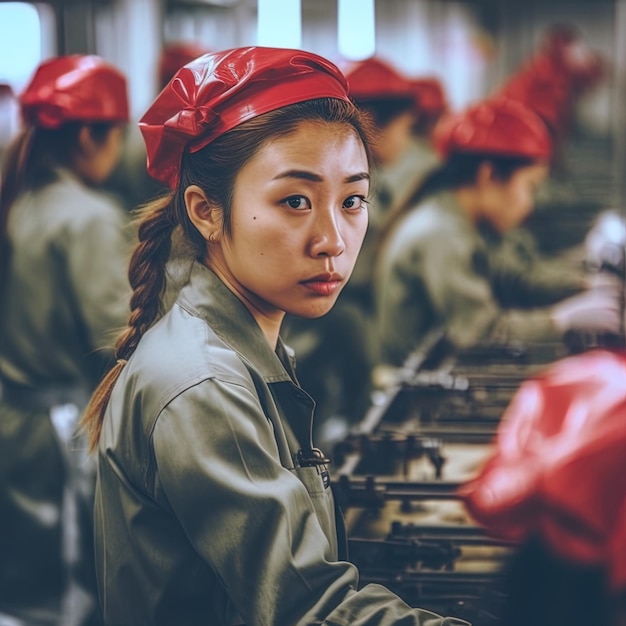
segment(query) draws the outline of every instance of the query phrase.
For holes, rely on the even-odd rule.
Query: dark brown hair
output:
[[[165,282],[165,267],[171,248],[171,237],[175,227],[180,227],[199,259],[206,254],[206,241],[188,218],[184,198],[185,189],[192,183],[202,188],[210,200],[223,211],[222,228],[227,235],[231,232],[231,207],[235,178],[244,165],[269,141],[293,133],[301,122],[312,121],[350,126],[363,143],[370,164],[371,158],[369,148],[370,130],[367,119],[353,103],[331,98],[321,98],[291,105],[256,117],[236,127],[196,153],[185,153],[182,159],[179,185],[173,192],[145,206],[141,212],[137,246],[130,261],[129,278],[133,292],[130,303],[131,313],[128,326],[116,341],[117,363],[104,378],[94,393],[81,422],[88,432],[90,449],[94,450],[98,443],[105,411],[114,386],[127,360],[131,357],[144,333],[158,319]]]

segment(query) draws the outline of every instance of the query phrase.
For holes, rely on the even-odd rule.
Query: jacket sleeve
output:
[[[158,476],[157,497],[165,497],[197,552],[211,567],[224,584],[226,592],[247,626],[300,625],[367,626],[396,624],[410,626],[441,626],[465,622],[449,621],[429,612],[411,608],[382,586],[368,586],[357,592],[358,574],[353,564],[333,561],[329,544],[316,515],[311,498],[315,497],[291,471],[280,464],[271,424],[263,413],[256,393],[244,384],[210,379],[180,394],[160,413],[153,432],[153,442]]]
[[[495,297],[484,253],[473,246],[471,241],[459,238],[445,243],[435,239],[431,240],[426,247],[419,266],[415,266],[436,311],[445,325],[451,340],[463,348],[482,342],[505,343],[513,339],[523,341],[536,341],[557,340],[560,336],[553,322],[548,308],[522,309],[517,308],[505,309],[501,308]]]
[[[128,323],[131,290],[128,281],[128,268],[130,257],[130,243],[122,211],[105,199],[98,198],[88,215],[81,216],[75,221],[71,245],[67,249],[67,266],[78,309],[90,340],[94,349],[112,348],[117,335]]]
[[[520,228],[505,235],[501,243],[489,250],[490,266],[492,270],[494,290],[500,302],[508,307],[532,308],[550,305],[582,291],[586,286],[585,275],[581,261],[545,257],[538,250],[532,235],[525,229]]]

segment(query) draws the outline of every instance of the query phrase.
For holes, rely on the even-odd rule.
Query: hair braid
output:
[[[158,317],[160,310],[161,298],[165,285],[165,268],[171,248],[171,236],[176,224],[172,209],[172,194],[151,202],[141,210],[138,231],[138,244],[131,258],[129,269],[129,281],[133,291],[130,302],[131,312],[128,325],[116,342],[117,363],[103,379],[95,391],[81,421],[82,426],[87,430],[90,450],[95,450],[99,439],[105,412],[112,390],[125,364],[135,350],[142,336]]]

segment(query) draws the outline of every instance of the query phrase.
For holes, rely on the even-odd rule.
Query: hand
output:
[[[608,333],[618,334],[621,328],[620,311],[620,296],[619,291],[613,288],[601,287],[590,289],[577,295],[561,301],[552,308],[552,317],[557,328],[563,333],[569,330]]]
[[[612,290],[614,293],[621,294],[625,287],[624,280],[614,273],[606,271],[601,271],[599,272],[593,272],[586,275],[585,282],[588,289],[603,289]]]

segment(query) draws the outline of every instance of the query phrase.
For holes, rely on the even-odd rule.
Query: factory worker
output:
[[[0,555],[0,613],[28,623],[87,624],[97,606],[93,569],[91,515],[93,491],[93,467],[86,459],[85,445],[73,437],[78,418],[100,376],[109,367],[115,333],[127,320],[130,289],[126,275],[131,250],[122,209],[97,189],[115,167],[128,114],[126,80],[119,71],[96,56],[75,55],[44,60],[19,98],[23,127],[5,156],[0,195],[0,380]]]
[[[117,341],[117,362],[93,397],[85,422],[99,458],[95,516],[98,581],[106,624],[213,624],[217,625],[402,624],[437,626],[459,623],[407,605],[381,585],[359,588],[356,568],[343,560],[345,540],[334,510],[326,458],[310,438],[314,402],[295,379],[293,355],[279,337],[284,313],[313,318],[328,313],[349,278],[367,227],[366,198],[370,190],[367,134],[361,114],[349,99],[345,78],[333,64],[312,53],[295,50],[251,47],[208,54],[180,69],[139,122],[147,145],[149,171],[171,189],[169,196],[146,207],[130,269],[133,292],[129,325]],[[171,236],[180,229],[196,251],[196,263],[173,308],[156,322]]]
[[[493,266],[490,262],[490,251],[507,231],[519,225],[533,209],[534,195],[547,176],[553,146],[548,132],[541,119],[520,103],[509,100],[492,100],[482,102],[459,114],[447,118],[436,130],[436,144],[444,159],[442,166],[433,172],[410,202],[390,220],[382,243],[377,272],[377,317],[382,363],[398,366],[434,327],[443,327],[451,343],[463,349],[482,343],[505,344],[512,342],[559,341],[567,330],[617,331],[619,327],[618,295],[612,282],[606,288],[588,290],[561,300],[566,286],[555,291],[553,300],[560,300],[547,306],[544,285],[540,285],[538,301],[533,301],[532,273],[520,272],[518,264]],[[587,286],[577,275],[569,287],[573,293]]]
[[[407,202],[411,196],[422,183],[427,174],[440,164],[441,160],[433,145],[432,136],[433,131],[438,121],[448,110],[448,106],[444,87],[438,79],[433,77],[409,78],[414,97],[414,108],[415,122],[413,126],[409,145],[399,159],[381,169],[380,176],[384,187],[392,191],[392,200],[389,211],[394,211]]]

